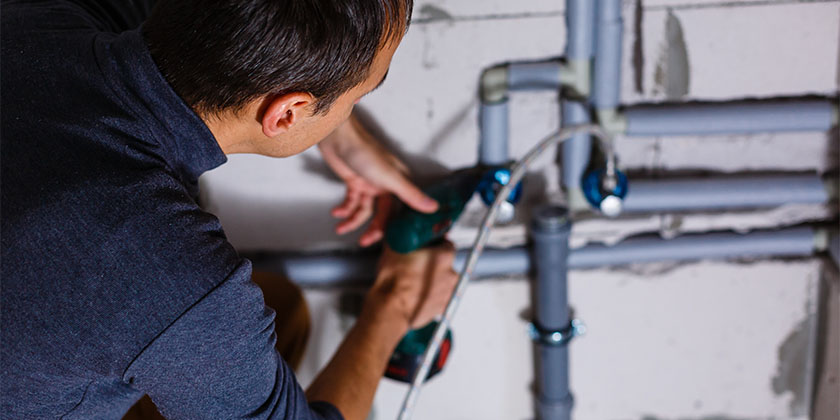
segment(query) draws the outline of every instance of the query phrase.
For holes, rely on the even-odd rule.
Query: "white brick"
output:
[[[539,14],[557,14],[565,8],[565,2],[561,0],[533,0],[517,1],[495,0],[468,1],[460,0],[416,0],[414,8],[413,19],[420,22],[437,17],[450,16],[456,20],[481,18],[488,19],[500,18]]]
[[[838,90],[838,41],[840,37],[840,2],[828,3],[806,3],[699,9],[675,10],[674,14],[682,25],[690,67],[690,84],[687,96],[680,99],[728,100],[747,97],[794,96],[812,93],[823,94],[835,94]],[[632,8],[624,7],[625,33],[622,95],[625,103],[666,99],[663,94],[654,92],[656,67],[665,47],[665,24],[668,12],[664,10],[645,11],[643,23],[644,57],[644,91],[641,95],[635,91],[632,61],[633,43]]]

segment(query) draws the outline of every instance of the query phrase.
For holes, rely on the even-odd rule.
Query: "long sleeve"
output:
[[[138,389],[149,394],[167,418],[179,419],[202,418],[296,419],[342,419],[341,415],[332,405],[325,403],[309,404],[292,371],[275,350],[274,312],[264,305],[261,291],[250,279],[250,262],[244,261],[228,279],[210,292],[179,318],[158,337],[133,361],[124,374],[124,380]]]

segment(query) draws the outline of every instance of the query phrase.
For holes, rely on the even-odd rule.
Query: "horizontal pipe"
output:
[[[788,204],[820,204],[828,202],[830,198],[825,183],[817,174],[804,175],[760,176],[722,179],[718,178],[675,180],[630,180],[628,193],[624,201],[623,212],[692,211],[747,208],[772,207]]]
[[[561,82],[562,62],[556,61],[531,62],[509,63],[507,73],[508,81],[508,89],[512,91],[525,90],[556,90],[560,88]]]
[[[803,257],[812,255],[815,251],[817,230],[810,227],[797,227],[771,231],[757,231],[746,234],[730,233],[711,233],[686,235],[667,240],[656,237],[640,237],[627,239],[613,246],[599,245],[590,245],[572,250],[569,259],[569,268],[574,269],[585,269],[607,266],[666,261],[688,261],[706,259],[720,259],[770,257]],[[255,270],[284,273],[294,282],[305,287],[363,286],[370,284],[375,275],[377,256],[371,254],[283,255],[263,255],[252,256]],[[514,247],[506,249],[487,249],[482,255],[473,274],[475,278],[483,278],[519,275],[530,272],[532,268],[528,247]],[[457,252],[454,268],[459,271],[466,259],[467,250]]]
[[[746,102],[645,105],[629,106],[622,111],[626,122],[626,134],[632,136],[735,134],[745,134],[765,132],[806,131],[827,131],[836,123],[836,99],[801,99],[797,100],[770,100]]]
[[[799,227],[773,231],[759,231],[746,234],[732,233],[710,233],[694,235],[687,235],[668,240],[657,237],[631,238],[614,246],[598,245],[591,245],[572,252],[569,263],[571,268],[593,268],[608,265],[624,265],[634,263],[642,263],[666,261],[687,261],[705,259],[729,259],[736,258],[809,256],[815,252],[815,230],[809,227]]]

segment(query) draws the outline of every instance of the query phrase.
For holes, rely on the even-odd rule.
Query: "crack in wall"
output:
[[[663,5],[646,7],[645,10],[652,11],[658,11],[671,9],[676,10],[701,9],[720,8],[745,7],[775,5],[797,4],[810,3],[835,3],[840,2],[840,0],[758,0],[749,1],[741,0],[739,1],[723,1],[712,3],[686,4],[682,5]]]

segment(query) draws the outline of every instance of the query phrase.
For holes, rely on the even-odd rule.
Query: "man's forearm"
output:
[[[383,375],[388,361],[397,344],[407,331],[409,325],[404,315],[387,303],[369,302],[327,366],[322,370],[307,390],[307,396],[310,401],[325,401],[334,404],[347,420],[364,420],[369,413],[377,386]]]

